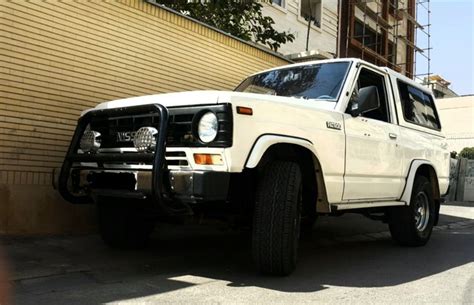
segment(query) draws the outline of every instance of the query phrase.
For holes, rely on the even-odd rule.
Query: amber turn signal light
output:
[[[238,114],[247,115],[253,115],[253,111],[252,108],[246,107],[237,106],[237,112]]]
[[[201,165],[223,165],[223,160],[221,155],[217,154],[194,154],[194,160],[196,164]]]

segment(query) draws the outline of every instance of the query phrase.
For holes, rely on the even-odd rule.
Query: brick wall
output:
[[[21,234],[79,232],[91,230],[94,226],[93,208],[89,206],[74,206],[64,202],[52,188],[52,171],[60,166],[80,112],[101,102],[120,98],[164,92],[209,89],[227,90],[236,86],[246,75],[259,70],[288,63],[284,59],[142,0],[42,1],[13,0],[0,2],[0,233]]]

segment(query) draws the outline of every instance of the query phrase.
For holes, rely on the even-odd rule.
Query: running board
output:
[[[346,203],[332,204],[331,206],[331,210],[333,211],[337,211],[355,209],[359,209],[377,207],[401,206],[406,206],[407,204],[406,202],[402,201],[384,201],[382,202],[366,202],[350,203]]]

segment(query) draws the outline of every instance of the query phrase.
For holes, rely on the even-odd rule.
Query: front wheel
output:
[[[293,162],[279,161],[273,161],[266,165],[265,167],[257,189],[254,217],[252,241],[253,258],[256,266],[259,271],[265,274],[280,275],[288,275],[295,269],[300,231],[302,196],[302,177],[299,165]]]
[[[419,176],[415,178],[410,204],[409,206],[399,207],[394,207],[389,210],[389,226],[392,237],[395,241],[401,245],[408,246],[421,246],[426,244],[430,238],[436,217],[435,204],[433,197],[432,188],[431,184],[427,178],[423,176]]]

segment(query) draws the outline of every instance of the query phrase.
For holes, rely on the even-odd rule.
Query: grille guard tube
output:
[[[139,162],[152,162],[153,167],[152,172],[152,196],[154,200],[165,214],[170,216],[181,215],[188,215],[192,214],[192,210],[187,204],[180,202],[175,202],[164,199],[163,173],[167,171],[167,166],[165,160],[166,142],[168,122],[168,109],[162,105],[158,104],[145,105],[110,109],[94,110],[88,112],[83,116],[79,120],[60,172],[58,184],[58,190],[62,197],[67,201],[77,204],[83,204],[94,203],[93,198],[89,194],[76,196],[69,190],[68,185],[71,169],[74,162],[132,161]],[[154,154],[146,154],[140,153],[127,155],[119,154],[98,155],[88,154],[77,154],[80,140],[88,124],[95,118],[101,118],[139,114],[156,112],[159,116],[159,131]]]

